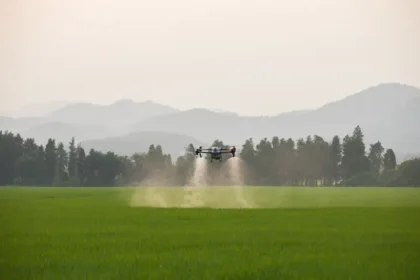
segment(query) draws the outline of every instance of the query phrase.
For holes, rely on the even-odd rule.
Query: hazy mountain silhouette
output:
[[[47,119],[66,123],[84,123],[106,125],[130,125],[145,119],[162,115],[179,112],[179,110],[174,108],[149,101],[143,102],[134,102],[133,100],[123,99],[108,105],[99,105],[88,103],[76,103],[68,105],[61,109],[53,112],[46,116]]]
[[[69,104],[59,109],[40,117],[26,118],[22,118],[0,117],[0,130],[8,130],[26,137],[33,137],[37,142],[42,143],[46,142],[50,138],[54,138],[58,141],[68,141],[74,135],[78,141],[101,138],[120,135],[132,132],[131,128],[132,124],[145,119],[161,115],[177,112],[180,110],[149,101],[137,103],[131,100],[120,100],[109,105],[99,105],[88,103],[77,103]]]
[[[67,143],[72,139],[70,138],[75,137],[78,142],[90,139],[95,139],[99,136],[100,138],[112,136],[117,135],[114,131],[105,127],[99,125],[83,124],[71,124],[56,122],[50,122],[37,125],[29,129],[25,130],[21,132],[21,136],[27,138],[34,138],[37,143],[43,144],[47,142],[49,138],[55,139],[57,143],[62,141],[67,147]]]
[[[297,138],[315,134],[319,135],[330,141],[335,134],[342,138],[347,134],[351,134],[355,126],[360,125],[365,135],[365,144],[369,144],[380,140],[385,147],[393,148],[401,160],[405,155],[419,154],[420,131],[417,126],[420,119],[420,89],[410,86],[393,83],[389,83],[372,87],[337,101],[329,103],[317,109],[282,113],[272,117],[256,116],[243,116],[230,112],[217,112],[206,109],[194,109],[183,111],[149,101],[137,103],[131,100],[121,100],[109,105],[98,105],[87,103],[78,103],[70,104],[43,117],[33,118],[16,118],[0,117],[0,130],[7,130],[24,135],[31,135],[41,144],[51,137],[68,142],[73,135],[79,141],[94,139],[85,144],[96,143],[105,149],[130,153],[135,149],[139,148],[138,152],[147,151],[149,144],[161,144],[165,150],[178,153],[178,146],[185,146],[191,143],[211,143],[216,139],[223,140],[226,144],[240,147],[247,138],[254,138],[255,142],[266,137],[270,139],[272,136]],[[170,144],[175,141],[179,144]]]
[[[50,102],[38,103],[26,105],[16,110],[14,110],[7,112],[2,112],[2,114],[4,114],[10,117],[17,118],[25,118],[40,117],[45,115],[51,112],[59,109],[64,107],[69,104],[70,104],[70,102],[62,101],[48,101]]]
[[[336,134],[342,137],[347,134],[351,134],[355,126],[360,125],[365,135],[366,143],[372,143],[380,139],[384,146],[393,148],[400,154],[416,152],[420,137],[416,123],[420,118],[420,111],[416,102],[420,96],[420,89],[414,87],[398,84],[382,84],[357,93],[338,101],[327,104],[315,110],[285,113],[272,117],[242,117],[235,115],[223,115],[203,109],[194,109],[142,121],[136,124],[133,129],[141,131],[146,130],[177,132],[195,137],[204,142],[211,142],[215,139],[221,139],[230,144],[242,144],[246,138],[252,137],[257,141],[262,138],[276,136],[297,138],[315,134],[322,136],[329,140]]]
[[[4,117],[0,117],[0,130],[6,131],[5,130],[11,131],[15,133],[22,133],[22,132],[35,127],[42,124],[45,124],[45,119],[36,117],[30,118],[32,117],[26,118],[20,118]]]
[[[152,144],[156,146],[161,145],[164,153],[171,154],[172,160],[176,160],[177,157],[184,154],[185,150],[189,143],[193,143],[196,145],[206,145],[194,138],[175,133],[161,132],[144,132],[138,132],[116,137],[111,137],[103,139],[91,140],[82,142],[82,145],[87,151],[92,148],[104,152],[111,151],[118,154],[130,156],[137,152],[144,152],[148,151],[150,145]]]

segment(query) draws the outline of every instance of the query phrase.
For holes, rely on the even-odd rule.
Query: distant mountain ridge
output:
[[[46,123],[42,123],[26,130],[21,133],[22,137],[29,138],[34,138],[39,143],[46,143],[49,138],[53,138],[58,142],[68,143],[72,137],[75,137],[78,141],[82,141],[90,139],[94,139],[98,138],[109,137],[119,135],[119,133],[105,126],[88,124],[76,124],[56,122],[48,122]]]
[[[73,103],[65,105],[61,108],[45,114],[39,117],[23,118],[0,117],[0,130],[8,130],[16,133],[20,133],[23,137],[28,137],[35,138],[38,142],[43,143],[47,141],[50,137],[60,141],[67,142],[73,135],[80,141],[123,135],[132,132],[131,129],[132,124],[142,120],[180,111],[177,109],[150,101],[138,102],[127,99],[123,99],[108,105],[100,105],[88,103]]]
[[[131,100],[124,99],[108,105],[98,105],[87,103],[79,103],[69,104],[42,117],[30,118],[16,118],[0,117],[0,130],[10,130],[28,137],[33,137],[41,143],[50,137],[68,142],[70,135],[85,143],[94,143],[112,151],[122,151],[118,144],[133,140],[142,143],[153,140],[158,141],[162,136],[162,141],[170,145],[166,140],[171,138],[210,144],[216,139],[222,140],[227,144],[241,146],[247,138],[253,138],[255,142],[265,137],[270,138],[274,136],[296,139],[316,134],[330,141],[334,135],[343,136],[351,133],[356,125],[360,125],[365,135],[365,144],[369,144],[380,140],[386,148],[393,148],[399,155],[419,154],[420,131],[417,127],[420,119],[420,89],[411,86],[393,83],[374,86],[337,101],[326,104],[317,109],[287,112],[272,116],[241,116],[232,112],[219,112],[207,109],[199,109],[181,110],[149,101],[137,103]],[[123,150],[128,153],[137,152],[132,149],[145,149],[146,144],[136,145],[130,144],[131,149]],[[173,151],[179,149],[167,147]],[[190,143],[183,143],[184,147]]]
[[[0,113],[0,115],[3,114],[13,118],[27,118],[40,117],[47,114],[48,113],[62,108],[69,104],[70,104],[70,102],[64,101],[48,101],[50,102],[39,103],[26,105],[16,110],[12,110],[8,112],[4,112]]]
[[[227,143],[243,143],[246,138],[253,138],[257,141],[265,137],[270,138],[274,136],[298,138],[316,134],[330,140],[335,134],[342,138],[345,134],[350,134],[357,125],[361,125],[367,144],[381,140],[384,146],[392,148],[401,154],[414,153],[418,152],[418,144],[420,140],[420,134],[416,124],[420,118],[420,106],[415,105],[420,97],[420,89],[410,86],[398,84],[382,84],[356,93],[341,100],[324,105],[317,109],[294,113],[285,113],[270,117],[242,117],[230,115],[223,115],[204,109],[194,109],[141,121],[133,126],[133,130],[139,131],[147,130],[176,132],[196,137],[202,141],[210,142],[214,139],[218,138],[223,140]]]
[[[181,110],[150,101],[140,102],[135,102],[129,99],[123,99],[108,105],[99,105],[88,103],[78,103],[70,104],[45,116],[48,120],[52,120],[69,123],[111,124],[116,124],[129,125],[145,119],[167,114],[179,112]]]

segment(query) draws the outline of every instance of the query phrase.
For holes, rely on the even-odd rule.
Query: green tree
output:
[[[257,179],[255,175],[256,169],[256,152],[254,147],[254,143],[252,138],[248,138],[242,146],[242,148],[239,154],[239,157],[244,160],[247,164],[247,171],[245,175],[245,181],[249,184],[256,184]]]
[[[68,170],[68,156],[67,152],[64,147],[64,145],[61,141],[58,145],[57,150],[57,168],[55,184],[60,185],[61,185],[68,181],[69,177],[67,170]]]
[[[387,149],[385,153],[383,158],[383,162],[384,170],[388,171],[391,170],[395,170],[396,168],[396,157],[394,151],[391,149]]]
[[[383,155],[384,149],[380,141],[379,141],[374,144],[370,144],[370,151],[368,157],[370,164],[370,169],[372,173],[378,174],[381,172],[383,165]]]
[[[342,151],[341,144],[339,136],[334,136],[331,143],[330,147],[329,152],[330,163],[329,176],[332,181],[333,184],[335,184],[339,181],[341,176],[340,167],[341,162],[342,158]]]
[[[416,186],[420,187],[420,158],[416,158],[402,162],[398,169],[398,176],[395,182],[394,181],[394,185],[405,186]]]
[[[307,177],[306,170],[307,163],[306,144],[303,138],[299,138],[296,143],[296,158],[294,162],[294,173],[295,185],[305,185]]]
[[[22,150],[22,154],[17,158],[15,167],[16,169],[15,179],[16,183],[20,182],[18,183],[25,185],[32,185],[37,183],[39,174],[37,168],[38,160],[37,156],[38,152],[38,147],[35,142],[33,138],[28,138],[23,141]]]
[[[47,171],[46,163],[45,159],[46,159],[45,149],[43,145],[40,145],[37,150],[37,156],[36,158],[37,166],[36,168],[38,177],[36,185],[37,184],[42,185],[47,184],[47,175],[46,177]]]
[[[131,183],[132,177],[134,173],[135,169],[134,161],[129,158],[131,157],[125,156],[120,156],[122,157],[118,157],[118,158],[120,162],[119,167],[120,165],[120,174],[118,174],[115,180],[116,184],[121,186],[128,185]]]
[[[46,176],[46,180],[47,184],[51,185],[53,183],[57,169],[57,151],[55,141],[56,140],[49,138],[47,144],[45,148],[45,156]]]
[[[358,125],[354,130],[352,136],[346,135],[343,140],[343,153],[342,162],[343,178],[348,179],[360,173],[369,172],[369,161],[365,154],[365,145],[363,141],[363,134],[360,127]]]
[[[146,158],[147,158],[147,154],[143,153],[135,153],[131,158],[134,164],[133,168],[133,172],[131,180],[131,182],[135,184],[139,184],[145,179],[147,174],[145,166]]]
[[[271,142],[266,138],[260,140],[260,141],[256,146],[256,161],[254,166],[255,170],[258,174],[257,179],[258,184],[267,185],[275,185],[276,183],[274,174],[276,169],[274,164],[275,160],[275,155],[273,147]]]
[[[287,149],[286,144],[286,142],[284,138],[280,139],[279,138],[275,136],[272,140],[272,144],[274,153],[274,170],[275,174],[272,175],[276,178],[273,179],[276,180],[277,184],[282,185],[286,181],[287,175],[287,163],[285,162],[286,158]]]
[[[296,158],[295,142],[293,139],[289,138],[284,145],[285,152],[283,161],[284,167],[282,170],[284,171],[286,181],[285,184],[290,185],[295,185],[298,180],[296,170]]]
[[[371,145],[367,157],[361,128],[357,125],[352,134],[344,137],[341,145],[339,136],[335,136],[329,144],[321,136],[315,135],[297,140],[273,137],[271,141],[264,137],[255,147],[252,138],[246,140],[237,154],[248,166],[246,183],[264,185],[305,185],[309,186],[335,184],[354,186],[380,185],[385,186],[420,186],[420,159],[405,161],[397,166],[394,151],[388,148],[385,153],[380,141]],[[49,139],[45,146],[36,144],[35,140],[31,138],[24,139],[18,134],[0,131],[0,184],[43,185],[51,185],[55,175],[57,184],[93,186],[110,186],[143,183],[150,177],[161,185],[187,185],[194,171],[194,163],[196,162],[195,147],[191,144],[185,149],[185,154],[177,158],[175,165],[170,155],[164,153],[163,149],[160,145],[152,143],[146,153],[137,153],[130,157],[117,155],[111,152],[104,153],[91,149],[88,155],[80,144],[76,148],[74,137],[69,144],[69,153],[65,149],[63,143],[56,144],[55,139]],[[221,164],[218,162],[208,165],[208,183],[215,185],[226,184],[230,175],[225,166],[230,157],[225,155]],[[214,140],[213,146],[228,148],[221,140]],[[211,155],[206,155],[208,161]]]
[[[69,144],[68,163],[68,174],[70,178],[72,178],[76,176],[77,168],[77,150],[75,142],[75,138],[73,137],[70,142]]]
[[[0,131],[0,185],[9,185],[13,184],[14,180],[18,176],[16,168],[16,160],[23,154],[22,148],[23,140],[19,134],[15,135],[12,133],[7,131],[5,132]]]
[[[86,158],[86,154],[84,148],[79,144],[77,147],[76,152],[77,156],[76,163],[77,168],[76,171],[76,178],[80,179],[79,180],[79,186],[84,185],[87,177]]]
[[[108,152],[105,154],[100,153],[103,158],[102,162],[100,162],[99,177],[100,175],[100,185],[107,186],[115,186],[117,178],[122,175],[122,170],[121,168],[122,166],[120,158],[114,153],[112,152]]]

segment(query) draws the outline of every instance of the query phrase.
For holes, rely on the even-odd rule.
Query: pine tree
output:
[[[383,155],[384,149],[380,141],[370,145],[370,151],[368,157],[370,164],[370,171],[374,173],[379,174],[383,166]]]
[[[75,138],[73,137],[70,142],[69,144],[68,163],[68,174],[70,178],[71,178],[75,177],[77,170],[77,151],[75,143]]]
[[[67,181],[69,177],[67,172],[68,168],[68,155],[66,151],[62,142],[61,141],[58,145],[57,150],[57,161],[58,179],[60,184],[61,184]]]
[[[45,148],[45,157],[46,175],[46,179],[45,181],[49,183],[47,184],[52,184],[56,175],[57,169],[57,151],[56,147],[55,140],[50,138],[47,143],[47,144]]]
[[[367,172],[369,171],[369,161],[365,154],[365,145],[363,141],[364,136],[359,125],[354,130],[352,136],[346,135],[343,140],[343,150],[342,165],[343,175],[346,180],[357,174]]]
[[[385,153],[383,158],[383,162],[384,170],[388,171],[391,170],[395,170],[396,168],[396,157],[394,151],[391,149],[387,149]]]
[[[76,172],[77,176],[79,179],[79,185],[83,185],[86,179],[86,156],[85,151],[81,145],[79,144],[76,150],[77,156],[77,161],[76,165],[77,167]]]
[[[342,158],[342,149],[340,141],[340,139],[338,136],[334,136],[330,146],[329,152],[330,164],[330,168],[331,168],[329,172],[330,176],[330,178],[333,182],[333,184],[337,183],[340,179],[341,174],[340,170],[340,166]]]

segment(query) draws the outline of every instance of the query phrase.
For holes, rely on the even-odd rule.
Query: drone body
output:
[[[236,150],[235,146],[233,146],[230,148],[210,147],[212,148],[206,149],[204,149],[200,146],[196,151],[196,155],[202,157],[202,154],[210,154],[210,161],[213,162],[213,160],[217,160],[221,162],[222,162],[222,154],[225,154],[230,153],[234,158],[235,156]]]

